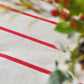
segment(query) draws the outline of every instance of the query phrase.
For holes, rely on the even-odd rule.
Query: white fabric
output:
[[[64,53],[60,51],[57,51],[53,49],[37,43],[31,41],[14,35],[1,30],[0,31],[0,52],[6,54],[10,55],[10,56],[18,58],[27,62],[29,62],[36,65],[49,70],[53,71],[55,69],[54,62],[57,58],[58,59],[60,63],[60,67],[61,69],[65,69],[64,64],[64,59],[68,58],[67,57],[67,53]],[[65,46],[68,46],[68,44],[71,48],[72,50],[75,46],[75,44],[71,44],[73,43],[71,41],[67,39],[66,35],[63,35],[56,32],[54,30],[55,25],[45,22],[39,20],[39,21],[34,24],[30,30],[28,30],[28,26],[30,22],[34,20],[34,18],[29,17],[22,15],[19,14],[12,22],[12,23],[9,24],[8,21],[11,15],[17,14],[13,12],[10,12],[4,15],[0,15],[0,26],[6,27],[7,28],[30,36],[38,39],[41,40],[54,44],[57,42],[55,41],[59,41],[63,42]],[[0,57],[0,84],[47,84],[48,78],[50,76],[31,69],[22,65],[15,63],[6,59]],[[28,12],[32,14],[34,13],[32,12]],[[34,15],[36,15],[35,13]]]

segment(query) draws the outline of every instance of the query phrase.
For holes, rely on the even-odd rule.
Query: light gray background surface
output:
[[[63,62],[64,62],[64,59],[68,58],[67,55],[67,53],[64,53],[45,46],[31,41],[14,35],[8,33],[4,31],[0,30],[0,52],[6,54],[10,55],[10,56],[18,58],[27,62],[29,62],[36,65],[49,70],[53,71],[55,67],[54,64],[54,62],[56,59],[59,60],[61,69],[65,69]],[[39,21],[35,23],[29,31],[28,27],[29,23],[34,20],[36,19],[22,15],[19,14],[10,24],[8,22],[11,16],[15,14],[17,14],[13,12],[9,12],[9,13],[2,15],[0,15],[0,26],[6,27],[7,28],[30,36],[38,39],[41,40],[51,43],[55,45],[56,43],[56,41],[61,42],[66,46],[68,46],[69,45],[71,49],[73,49],[75,45],[74,43],[69,40],[68,40],[66,35],[63,35],[56,32],[54,30],[55,25],[45,22],[38,20]],[[0,84],[47,84],[48,78],[49,76],[45,74],[39,72],[26,67],[8,60],[0,57]],[[25,11],[32,14],[36,15],[38,15],[30,11]],[[55,20],[56,19],[48,18],[49,19]],[[57,17],[56,20],[57,21],[58,21]]]

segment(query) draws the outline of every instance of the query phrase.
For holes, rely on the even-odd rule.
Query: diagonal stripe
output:
[[[27,13],[21,11],[7,6],[0,4],[0,7],[3,7],[4,8],[12,11],[15,12],[28,16],[41,20],[47,22],[51,23],[56,25],[57,24],[59,23],[49,20],[45,19],[41,17],[40,17]]]
[[[50,75],[52,72],[48,70],[42,68],[32,64],[21,60],[10,56],[5,54],[0,53],[0,57],[10,60],[17,63],[30,68],[37,71]],[[82,84],[84,83],[80,83],[78,84]]]
[[[37,66],[27,62],[21,60],[7,55],[0,53],[0,57],[7,59],[20,64],[33,69],[46,74],[51,74],[51,71],[47,70]]]
[[[39,43],[46,46],[50,47],[54,49],[57,49],[58,50],[58,48],[56,48],[56,46],[52,44],[42,41],[32,37],[22,34],[12,30],[5,28],[1,26],[0,25],[0,30],[7,31],[5,32],[11,33],[15,35],[19,36],[26,39],[33,41],[37,43]]]

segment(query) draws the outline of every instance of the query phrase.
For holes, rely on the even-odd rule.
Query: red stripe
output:
[[[57,23],[53,21],[49,20],[36,16],[26,13],[22,12],[21,14],[32,17],[37,19],[42,20],[46,22],[48,22],[56,25]]]
[[[0,53],[0,57],[10,60],[17,63],[22,65],[33,69],[40,72],[50,75],[52,72],[48,70],[42,68],[32,64],[21,60],[7,55]],[[83,83],[78,83],[81,84]]]
[[[51,23],[56,25],[57,24],[59,23],[53,21],[42,18],[31,14],[26,13],[21,11],[7,6],[0,4],[0,7],[2,7],[6,9],[8,9],[14,12],[15,12],[28,16],[41,20],[43,20],[43,21]]]
[[[33,69],[47,74],[51,74],[51,71],[49,71],[45,69],[39,67],[29,63],[18,59],[4,54],[0,53],[0,57],[2,57],[10,60],[23,65],[27,67],[29,67]],[[29,36],[27,36],[23,34],[17,32],[4,28],[0,26],[0,29],[5,31],[19,36],[33,41],[47,46],[51,47],[55,49],[57,49],[54,45],[41,41],[37,39],[33,38]],[[7,6],[0,4],[0,6],[11,10],[12,11],[22,14],[28,16],[38,19],[43,20],[43,21],[51,23],[57,25],[55,24],[59,24],[53,21],[49,20],[36,16],[23,12],[20,11],[16,9],[11,8]],[[81,82],[80,84],[82,84]],[[43,1],[44,0],[42,0],[42,1]]]
[[[0,53],[0,57],[7,59],[20,64],[33,69],[46,74],[51,74],[51,71],[47,70],[37,66],[27,62],[21,60],[7,55]]]
[[[54,49],[59,49],[57,48],[56,47],[56,46],[52,44],[39,40],[29,36],[22,34],[12,30],[5,28],[0,26],[0,29],[4,31],[8,32],[21,37],[35,42],[38,43],[39,43],[46,46],[50,47]]]

